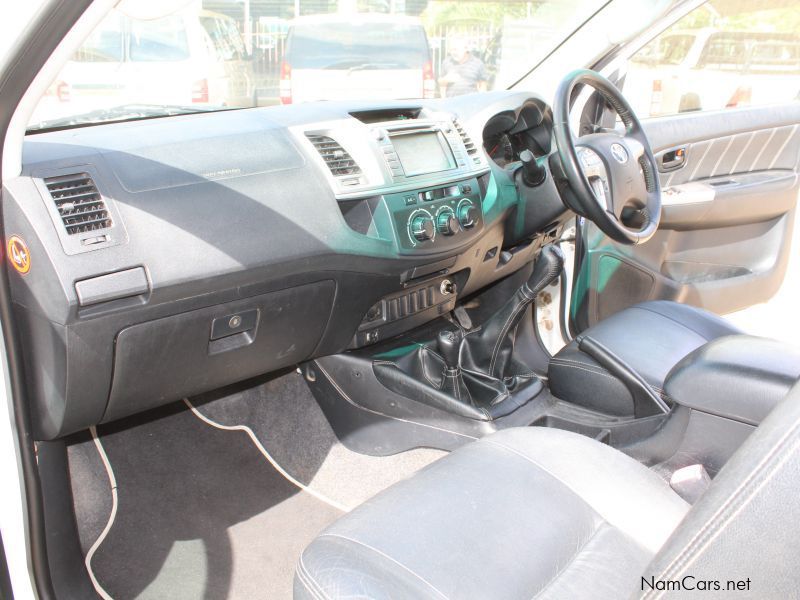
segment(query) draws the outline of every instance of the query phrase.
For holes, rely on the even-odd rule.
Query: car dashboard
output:
[[[29,135],[24,142],[22,175],[5,182],[3,210],[7,233],[27,255],[27,271],[10,269],[12,294],[25,354],[36,438],[49,439],[322,356],[386,340],[450,312],[460,300],[530,263],[543,244],[554,239],[567,214],[552,178],[522,194],[515,176],[518,156],[491,159],[488,146],[504,135],[530,148],[546,167],[551,148],[551,110],[541,98],[517,92],[494,92],[449,99],[376,103],[337,102],[228,111],[91,126]]]

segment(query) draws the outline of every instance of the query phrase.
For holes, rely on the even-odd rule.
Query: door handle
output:
[[[677,169],[683,166],[686,161],[687,152],[686,147],[680,147],[668,151],[662,154],[659,163],[659,170],[663,172]]]

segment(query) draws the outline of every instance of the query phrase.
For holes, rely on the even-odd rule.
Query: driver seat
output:
[[[584,331],[550,359],[548,372],[550,391],[559,399],[613,416],[634,416],[634,398],[627,386],[604,365],[585,352],[587,338],[600,346],[616,359],[615,367],[636,373],[665,401],[669,401],[664,390],[664,382],[671,369],[689,353],[715,339],[729,335],[742,334],[740,330],[710,312],[691,306],[670,301],[649,301],[626,308]]]

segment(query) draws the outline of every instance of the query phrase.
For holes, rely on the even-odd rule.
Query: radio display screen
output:
[[[392,136],[391,140],[404,171],[407,176],[438,172],[451,169],[456,166],[449,148],[446,149],[446,144],[438,132],[423,132],[397,135]]]

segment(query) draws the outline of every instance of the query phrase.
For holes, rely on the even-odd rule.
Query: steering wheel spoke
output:
[[[559,87],[554,108],[554,132],[563,169],[573,194],[584,214],[614,240],[627,244],[643,243],[651,238],[657,230],[661,213],[661,196],[655,161],[645,133],[629,104],[614,85],[594,71],[580,70],[569,74]],[[587,85],[596,89],[618,113],[625,125],[625,133],[599,129],[590,134],[574,138],[569,125],[572,92],[577,85]]]
[[[614,214],[614,210],[608,173],[605,164],[597,152],[588,146],[578,145],[577,150],[581,169],[597,202],[603,210]]]

